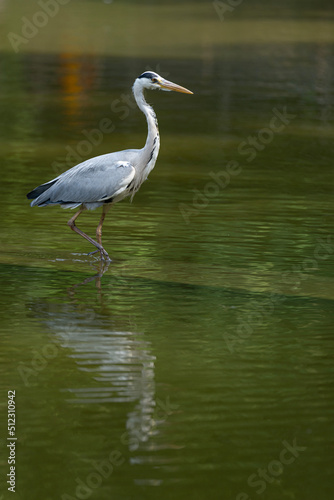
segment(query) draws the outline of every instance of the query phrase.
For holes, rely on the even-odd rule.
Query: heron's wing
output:
[[[127,189],[127,187],[133,179],[135,174],[135,170],[131,163],[127,161],[108,161],[105,154],[104,157],[98,157],[88,160],[65,172],[56,179],[44,185],[46,189],[34,200],[33,205],[52,204],[73,204],[101,202],[110,201]],[[42,185],[35,189],[41,189]]]

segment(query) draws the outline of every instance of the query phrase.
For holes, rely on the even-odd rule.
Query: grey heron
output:
[[[101,260],[110,261],[110,257],[102,245],[102,226],[106,215],[112,204],[116,203],[129,195],[133,197],[154,167],[157,159],[160,145],[160,140],[157,120],[154,110],[144,99],[144,89],[174,91],[191,94],[190,90],[169,81],[152,71],[146,71],[135,80],[132,88],[135,100],[139,108],[145,115],[148,127],[148,133],[145,145],[142,149],[130,149],[98,156],[83,162],[71,168],[52,180],[37,187],[27,194],[27,199],[32,199],[31,206],[59,205],[63,208],[80,208],[67,223],[70,228],[87,240],[97,248],[93,253],[100,252]],[[102,214],[96,230],[96,241],[81,230],[75,224],[76,220],[85,209],[92,210],[102,206]]]

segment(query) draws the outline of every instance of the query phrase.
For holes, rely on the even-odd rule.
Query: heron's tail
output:
[[[36,202],[31,202],[31,206],[37,205],[35,204],[39,205],[39,201],[37,199],[38,198],[50,188],[58,179],[56,179],[41,185],[37,187],[33,190],[27,194],[27,198],[30,199],[34,200],[36,199]],[[43,196],[43,202],[42,200],[40,201],[44,204],[46,199]]]

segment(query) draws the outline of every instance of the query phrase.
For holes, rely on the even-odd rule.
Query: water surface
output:
[[[334,253],[332,196],[333,174],[333,12],[329,2],[288,5],[239,5],[221,20],[212,2],[161,4],[82,2],[72,0],[15,54],[6,34],[20,31],[22,15],[32,19],[37,5],[2,2],[0,96],[1,215],[0,290],[1,316],[1,462],[7,475],[6,391],[16,390],[17,438],[16,499],[87,499],[265,499],[328,500],[333,498],[333,345]],[[25,194],[83,159],[110,151],[142,146],[146,137],[145,119],[130,101],[133,78],[149,68],[194,91],[194,96],[158,92],[147,95],[158,115],[162,141],[158,164],[131,204],[126,200],[112,208],[105,221],[103,242],[113,260],[108,268],[101,268],[88,243],[70,231],[66,224],[72,213],[58,208],[30,209]],[[96,211],[81,216],[77,226],[93,235],[100,215]],[[106,118],[112,130],[95,136]],[[1,488],[4,498],[10,497],[3,474]]]

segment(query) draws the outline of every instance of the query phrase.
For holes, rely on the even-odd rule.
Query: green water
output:
[[[331,500],[333,496],[333,355],[334,245],[333,222],[333,9],[330,2],[246,2],[230,2],[222,20],[222,2],[108,2],[74,0],[63,6],[35,35],[13,48],[7,33],[21,34],[23,18],[31,20],[40,8],[36,2],[2,1],[0,5],[0,155],[1,163],[0,208],[1,344],[0,499],[34,500],[115,499]],[[31,209],[25,194],[86,157],[145,144],[146,120],[129,99],[133,79],[148,68],[194,91],[194,96],[153,91],[146,96],[158,115],[162,144],[156,167],[132,202],[119,203],[107,214],[102,241],[113,260],[102,269],[96,256],[87,255],[93,248],[65,225],[74,212],[57,208]],[[15,496],[8,489],[7,391],[15,391],[16,413]],[[97,210],[80,216],[78,226],[93,236],[101,213]]]

